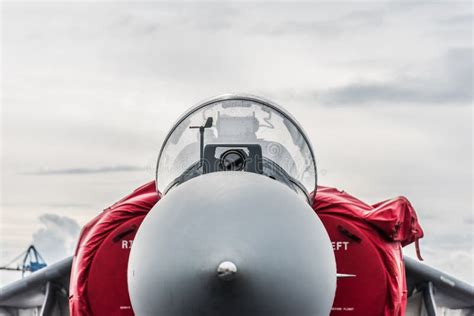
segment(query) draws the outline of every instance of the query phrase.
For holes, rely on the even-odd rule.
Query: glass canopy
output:
[[[232,170],[238,170],[255,172],[286,183],[293,188],[308,195],[316,188],[317,178],[315,160],[311,145],[301,127],[285,110],[273,103],[258,97],[245,95],[224,95],[206,101],[192,108],[183,115],[171,129],[164,142],[157,162],[156,179],[158,191],[164,194],[173,187],[193,177],[206,173],[204,152],[213,152],[205,158],[216,159],[218,166],[217,171]],[[259,162],[253,170],[243,167],[246,160]],[[256,153],[253,158],[252,149]]]

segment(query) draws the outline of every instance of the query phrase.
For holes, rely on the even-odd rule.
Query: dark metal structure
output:
[[[412,258],[405,256],[404,260],[405,264],[407,280],[408,292],[409,297],[415,297],[418,293],[422,295],[425,311],[428,316],[436,316],[438,307],[443,307],[451,309],[465,309],[468,316],[474,314],[474,286],[468,283],[453,277],[434,268],[420,262]]]
[[[69,279],[72,261],[72,256],[68,258],[44,268],[29,275],[0,289],[0,315],[19,315],[21,310],[23,315],[35,315],[46,316],[69,315],[68,298]]]
[[[4,266],[0,267],[0,270],[17,271],[21,271],[24,278],[26,272],[34,272],[39,270],[47,266],[47,264],[34,245],[30,245],[27,250],[16,257]],[[19,260],[19,259],[23,257],[21,265],[15,267],[11,267],[11,265]]]

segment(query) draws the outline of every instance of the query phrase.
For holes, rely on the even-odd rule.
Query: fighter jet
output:
[[[223,95],[199,103],[179,118],[165,138],[157,161],[156,178],[104,210],[83,227],[74,255],[0,289],[0,315],[163,315],[170,316],[203,315],[295,315],[299,316],[356,315],[370,316],[435,315],[450,308],[471,316],[474,310],[474,290],[473,286],[408,257],[403,257],[402,248],[423,238],[423,232],[415,211],[407,199],[400,197],[370,205],[341,190],[318,185],[316,161],[312,145],[300,124],[280,106],[263,98],[249,95]]]

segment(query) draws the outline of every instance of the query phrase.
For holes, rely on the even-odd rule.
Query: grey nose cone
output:
[[[326,316],[330,314],[336,286],[336,268],[334,254],[327,232],[318,217],[308,203],[285,185],[264,176],[245,172],[228,171],[205,174],[190,180],[173,189],[162,198],[148,214],[139,228],[131,249],[128,268],[128,286],[132,307],[135,315],[193,316],[197,315],[216,316],[280,316],[297,315]]]
[[[236,277],[237,269],[236,265],[232,262],[228,261],[223,261],[225,262],[220,263],[217,269],[217,276],[222,280],[226,281],[230,281],[234,279]]]

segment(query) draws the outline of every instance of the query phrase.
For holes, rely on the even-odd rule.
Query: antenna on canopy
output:
[[[212,127],[213,123],[213,119],[212,117],[208,117],[204,125],[200,126],[191,126],[188,128],[193,129],[199,128],[200,138],[200,163],[201,167],[203,165],[204,155],[204,132],[206,128],[208,128]]]

